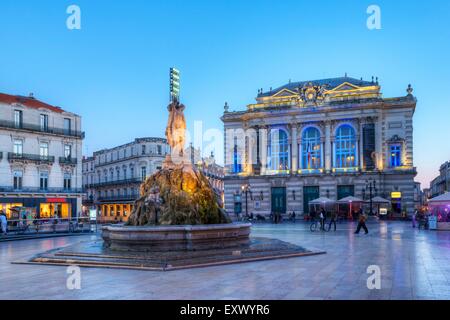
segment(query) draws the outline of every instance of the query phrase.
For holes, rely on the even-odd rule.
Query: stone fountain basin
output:
[[[112,250],[125,251],[188,251],[203,250],[239,247],[248,244],[250,240],[251,227],[251,223],[233,223],[229,224],[207,225],[154,226],[139,227],[120,225],[111,225],[102,227],[102,237],[106,246]]]

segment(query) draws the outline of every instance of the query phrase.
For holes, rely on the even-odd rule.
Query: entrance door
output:
[[[303,205],[304,210],[304,214],[309,214],[310,212],[309,203],[310,201],[318,199],[320,197],[319,188],[318,186],[307,186],[303,188],[303,192],[304,206]]]
[[[278,187],[276,188],[272,188],[272,212],[274,213],[278,213],[285,214],[286,212],[286,188],[282,187]]]

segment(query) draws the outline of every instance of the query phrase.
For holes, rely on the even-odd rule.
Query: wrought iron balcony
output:
[[[126,195],[122,195],[106,197],[99,197],[97,200],[101,202],[123,201],[134,201],[139,198],[139,195],[136,193],[131,193],[133,194]]]
[[[85,133],[80,131],[72,130],[68,130],[63,128],[47,127],[42,127],[39,125],[26,123],[22,123],[18,124],[12,121],[0,120],[0,127],[2,128],[13,129],[44,133],[51,134],[67,136],[83,139],[85,138]]]
[[[11,186],[0,186],[0,192],[17,193],[29,193],[50,194],[79,194],[84,192],[81,188],[73,188],[69,189],[61,188],[54,188],[50,187],[45,189],[42,189],[38,187],[29,187],[15,188]]]
[[[59,162],[60,164],[69,165],[77,165],[78,161],[77,158],[69,157],[59,157]]]
[[[128,184],[139,184],[143,182],[142,179],[138,178],[133,178],[131,179],[125,179],[121,180],[109,181],[92,184],[89,186],[92,188],[104,187],[109,186],[130,185]]]
[[[44,163],[51,164],[55,162],[55,157],[53,156],[44,156],[33,154],[28,154],[20,153],[22,154],[14,153],[10,152],[9,154],[8,152],[8,160],[11,161],[27,161],[39,163]]]

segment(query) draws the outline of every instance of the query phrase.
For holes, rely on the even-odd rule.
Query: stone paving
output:
[[[441,299],[450,300],[450,232],[438,232],[413,229],[408,222],[379,222],[369,224],[370,235],[353,235],[355,225],[351,223],[338,224],[338,232],[322,233],[310,233],[308,224],[285,223],[280,225],[258,224],[253,227],[253,236],[275,238],[297,244],[311,250],[323,250],[328,252],[324,255],[258,262],[165,272],[86,268],[82,269],[81,290],[68,290],[66,286],[67,276],[65,267],[37,265],[14,265],[10,261],[23,260],[40,252],[90,239],[97,236],[68,237],[0,243],[0,299],[197,299],[289,299],[293,300],[302,299],[314,300],[321,299],[355,300],[378,299]],[[381,290],[368,290],[366,269],[370,265],[378,265],[381,269]]]

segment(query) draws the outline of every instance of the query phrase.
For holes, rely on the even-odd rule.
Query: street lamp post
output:
[[[245,197],[246,213],[246,217],[248,217],[248,196],[249,192],[251,197],[251,186],[249,184],[245,184],[244,186],[243,184],[241,188],[243,193],[245,193]]]
[[[370,180],[366,180],[366,190],[368,190],[370,199],[369,198],[370,206],[370,215],[373,215],[373,200],[374,192],[376,192],[376,181],[373,179],[368,179]]]

